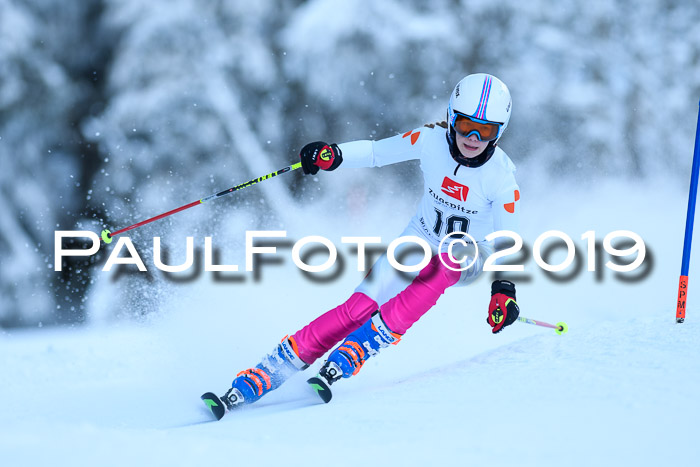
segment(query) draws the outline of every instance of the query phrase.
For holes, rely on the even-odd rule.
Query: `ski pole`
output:
[[[113,237],[122,233],[144,225],[198,205],[221,197],[228,194],[248,187],[281,174],[293,171],[301,167],[301,161],[290,166],[281,169],[275,172],[265,175],[214,194],[151,218],[137,223],[133,225],[123,228],[112,233],[108,229],[104,229],[101,233],[102,240],[107,244],[112,242]]]
[[[696,130],[691,177],[689,192],[684,241],[681,270],[679,281],[677,306],[676,313],[676,323],[684,323],[686,312],[686,304],[688,288],[689,267],[696,203],[698,187],[698,181],[700,174],[700,114],[699,112]]]
[[[518,317],[517,320],[525,323],[545,327],[551,328],[555,329],[556,333],[560,335],[565,334],[568,330],[568,326],[563,322],[559,322],[555,325],[540,321],[539,321],[524,317]]]

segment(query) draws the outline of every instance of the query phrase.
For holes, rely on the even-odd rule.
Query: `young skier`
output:
[[[338,145],[315,142],[306,145],[300,153],[304,174],[315,174],[320,170],[331,171],[340,167],[377,167],[418,158],[424,178],[424,192],[419,208],[401,235],[422,237],[431,247],[433,256],[423,270],[407,275],[394,270],[385,254],[378,259],[367,276],[346,302],[325,313],[291,336],[287,336],[256,366],[238,373],[229,390],[220,399],[228,410],[256,401],[279,386],[297,371],[305,369],[340,341],[310,384],[327,403],[330,398],[329,386],[340,379],[355,375],[370,357],[386,346],[398,343],[404,333],[433,306],[448,287],[469,284],[477,278],[487,257],[493,252],[493,246],[484,239],[490,233],[500,230],[518,231],[520,193],[514,176],[515,166],[497,144],[508,124],[511,113],[511,98],[507,86],[497,78],[487,74],[473,74],[462,79],[453,90],[447,110],[447,122],[430,125],[379,141],[356,141]],[[496,334],[517,319],[519,313],[513,282],[497,280],[492,285],[487,322]],[[466,232],[477,240],[478,252],[470,251],[472,266],[462,271],[454,256],[444,246],[439,250],[440,241],[451,232]],[[219,419],[225,412],[223,407],[214,408],[216,396],[209,392],[201,397]]]

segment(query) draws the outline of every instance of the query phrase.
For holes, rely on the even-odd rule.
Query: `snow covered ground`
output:
[[[279,340],[350,294],[359,276],[350,272],[332,284],[312,284],[287,267],[270,267],[261,283],[223,284],[203,279],[178,287],[160,311],[142,323],[96,321],[82,328],[0,332],[0,457],[2,465],[279,465],[306,465],[313,461],[331,465],[354,465],[358,463],[494,465],[696,465],[700,448],[694,440],[700,417],[700,315],[691,271],[688,319],[683,325],[674,324],[674,308],[681,254],[687,185],[598,182],[587,189],[554,184],[530,188],[522,235],[528,240],[551,228],[566,231],[585,252],[580,234],[595,229],[599,238],[615,229],[633,230],[643,237],[653,257],[652,273],[640,283],[624,283],[605,270],[601,282],[585,270],[567,283],[548,281],[531,260],[525,266],[534,279],[518,284],[518,297],[524,317],[569,323],[569,333],[561,337],[547,329],[517,323],[494,337],[485,322],[489,277],[483,277],[474,287],[449,290],[434,309],[413,327],[398,346],[369,361],[359,375],[337,384],[331,404],[319,404],[303,382],[321,362],[254,405],[213,423],[199,396],[204,391],[224,392],[236,372],[253,364]],[[406,220],[401,218],[380,229],[383,237]],[[695,253],[690,264],[700,268],[700,257]],[[299,237],[320,232],[300,232]]]

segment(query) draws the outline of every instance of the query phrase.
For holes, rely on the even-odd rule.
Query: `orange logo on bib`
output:
[[[442,184],[441,189],[442,192],[451,197],[463,202],[466,201],[469,189],[469,187],[452,180],[447,177],[445,177]]]

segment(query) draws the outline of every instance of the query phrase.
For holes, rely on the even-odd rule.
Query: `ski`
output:
[[[328,403],[332,398],[332,393],[330,387],[321,377],[317,376],[306,380],[309,385],[323,401],[324,403]]]
[[[201,396],[202,401],[205,403],[211,412],[216,418],[216,420],[220,420],[225,415],[226,411],[226,407],[223,401],[215,394],[211,392],[207,392]]]

